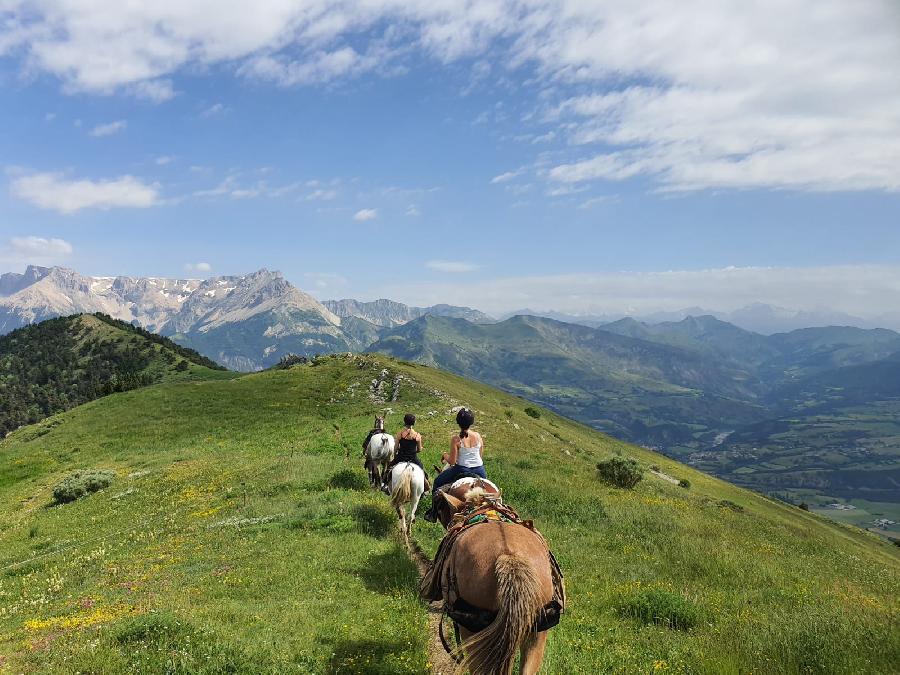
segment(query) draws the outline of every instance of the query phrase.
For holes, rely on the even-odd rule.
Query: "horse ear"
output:
[[[461,500],[448,493],[444,493],[443,497],[448,504],[455,513],[460,510],[465,503]]]

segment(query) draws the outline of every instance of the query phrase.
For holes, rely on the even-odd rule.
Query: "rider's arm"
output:
[[[458,459],[458,451],[460,440],[458,436],[454,435],[451,441],[451,445],[448,462],[451,466],[456,464]]]
[[[423,449],[423,439],[420,433],[417,436],[417,453],[421,453]]]
[[[479,451],[483,464],[484,450],[484,442],[483,438],[479,432],[480,449]]]

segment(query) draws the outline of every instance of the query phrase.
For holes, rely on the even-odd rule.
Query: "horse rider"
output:
[[[404,415],[404,427],[396,435],[397,450],[394,458],[388,467],[386,474],[389,477],[394,466],[401,462],[409,462],[419,466],[425,474],[425,489],[430,490],[429,479],[422,463],[418,456],[423,451],[423,440],[421,434],[415,430],[416,416],[410,412]]]
[[[432,507],[422,516],[429,521],[434,523],[437,517],[436,503],[434,497],[437,491],[443,486],[452,483],[460,478],[471,476],[487,478],[483,461],[484,443],[480,433],[469,430],[475,424],[475,416],[471,410],[464,408],[458,412],[456,420],[460,428],[459,432],[452,437],[450,452],[442,457],[450,466],[440,473],[434,480],[432,492]]]
[[[364,457],[369,443],[371,439],[374,435],[384,433],[384,422],[382,417],[376,417],[375,426],[370,430],[362,443],[362,453]]]

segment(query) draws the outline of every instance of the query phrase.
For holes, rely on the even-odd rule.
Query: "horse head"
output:
[[[374,429],[383,432],[385,428],[384,417],[379,415],[375,417]]]

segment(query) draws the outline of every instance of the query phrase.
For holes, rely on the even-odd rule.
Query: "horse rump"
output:
[[[395,508],[399,508],[404,504],[412,500],[412,471],[406,466],[402,472],[399,482],[395,487],[392,487],[391,496],[391,505]]]
[[[529,558],[520,554],[499,555],[495,563],[499,609],[493,622],[484,629],[472,636],[459,647],[463,658],[456,673],[491,674],[508,675],[513,669],[517,651],[532,630],[536,617],[544,605],[542,598],[542,587],[538,572]]]

